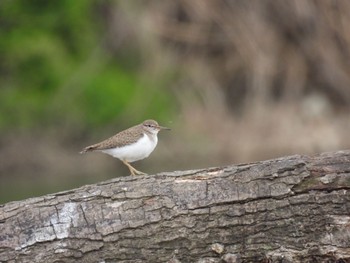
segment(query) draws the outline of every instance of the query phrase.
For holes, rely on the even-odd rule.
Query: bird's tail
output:
[[[94,145],[86,147],[81,151],[78,153],[83,154],[84,154],[90,151],[92,151],[96,148],[95,147]]]

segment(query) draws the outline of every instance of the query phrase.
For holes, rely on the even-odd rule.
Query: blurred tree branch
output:
[[[170,47],[181,58],[181,62],[190,70],[194,67],[204,68],[211,74],[204,79],[202,74],[198,74],[199,89],[207,83],[209,77],[215,83],[217,88],[224,93],[227,106],[237,112],[237,108],[244,106],[244,101],[249,107],[253,102],[266,101],[298,101],[301,97],[315,93],[323,95],[335,109],[348,107],[350,103],[350,96],[348,88],[350,82],[349,65],[350,48],[349,50],[350,31],[345,25],[349,24],[350,3],[346,1],[279,1],[274,0],[254,1],[204,1],[198,0],[190,1],[180,0],[178,1],[155,1],[149,10],[155,22],[152,29],[159,37],[164,46]],[[183,63],[183,60],[190,61],[198,63]]]
[[[283,262],[347,262],[350,258],[350,234],[349,230],[350,194],[350,151],[341,151],[309,157],[298,155],[254,163],[189,171],[182,171],[145,176],[119,178],[93,185],[89,185],[73,190],[6,204],[0,206],[0,262]]]

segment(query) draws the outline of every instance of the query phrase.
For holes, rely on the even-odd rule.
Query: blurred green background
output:
[[[0,203],[68,189],[128,174],[128,170],[117,160],[105,155],[94,153],[82,156],[77,153],[84,147],[109,137],[117,132],[149,118],[157,119],[161,125],[172,127],[172,132],[160,134],[158,147],[148,159],[135,163],[136,168],[149,173],[216,166],[261,160],[292,154],[307,154],[349,148],[350,60],[350,2],[346,0],[290,1],[263,0],[259,1],[210,1],[192,0],[161,1],[157,0],[137,1],[89,0],[83,1],[1,0],[0,8]]]

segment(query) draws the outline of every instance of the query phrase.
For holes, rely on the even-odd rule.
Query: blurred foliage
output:
[[[104,12],[119,2],[92,0],[84,1],[2,0],[0,4],[0,78],[1,82],[0,97],[0,130],[24,129],[47,126],[56,126],[61,123],[72,124],[84,128],[94,125],[107,123],[119,116],[127,106],[130,99],[137,93],[141,93],[141,98],[148,95],[147,78],[140,81],[139,70],[141,60],[132,49],[120,51],[109,52],[104,40],[106,32]],[[167,113],[171,108],[169,102],[170,95],[163,94],[159,96],[154,96],[148,109],[135,119],[141,119],[145,116],[158,116],[159,107],[166,105],[169,110],[163,109]],[[152,81],[148,82],[153,85],[159,85]]]

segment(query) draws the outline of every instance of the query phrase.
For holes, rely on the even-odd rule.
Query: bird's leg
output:
[[[137,175],[145,175],[147,174],[138,170],[133,167],[134,171]]]
[[[130,164],[123,160],[122,161],[128,168],[131,173],[131,175],[134,175],[132,176],[136,175],[134,171],[134,169]]]
[[[132,168],[134,167],[132,167],[128,165],[129,166],[127,166],[132,176],[135,176],[136,175],[133,169]]]
[[[131,173],[131,175],[145,175],[145,173],[144,173],[140,171],[139,171],[133,167],[127,162],[123,160],[122,161],[129,169]]]
[[[128,166],[133,176],[134,175],[146,175],[146,173],[144,173],[136,169],[132,166],[129,164],[129,166]]]

